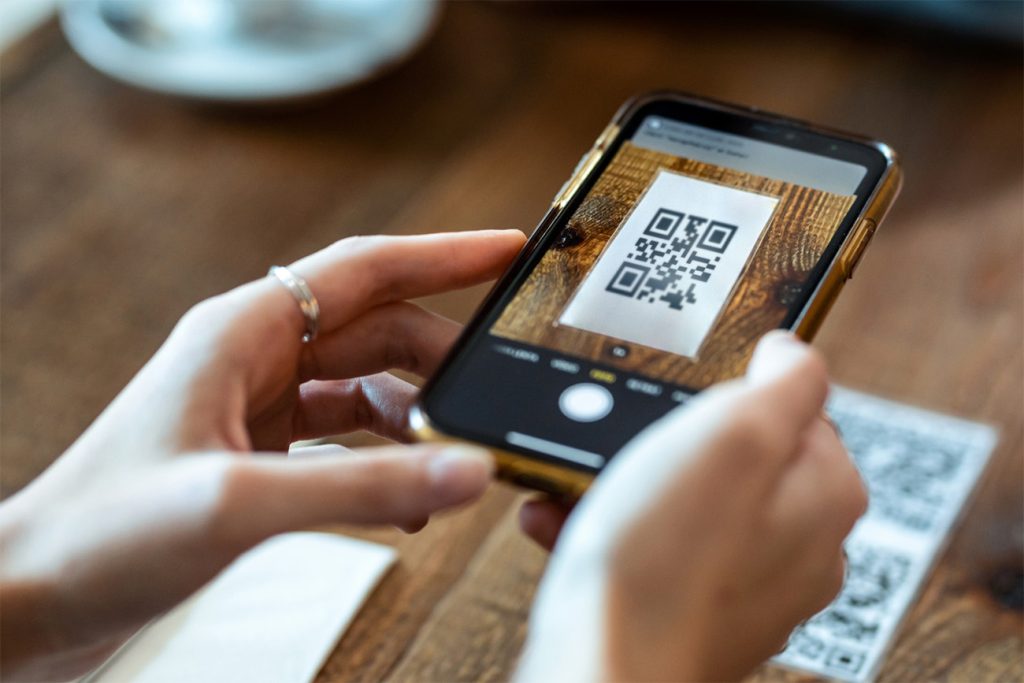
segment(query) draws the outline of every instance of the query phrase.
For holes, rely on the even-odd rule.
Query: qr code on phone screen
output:
[[[674,310],[682,310],[685,304],[697,304],[698,285],[708,282],[730,244],[737,230],[736,225],[664,208],[659,208],[620,265],[606,287],[606,291],[652,303],[662,301]]]
[[[661,170],[611,238],[559,318],[559,323],[628,342],[632,342],[688,357],[694,357],[724,307],[776,209],[779,198],[722,185]]]

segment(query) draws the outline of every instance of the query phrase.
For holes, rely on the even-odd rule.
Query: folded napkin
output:
[[[160,683],[244,681],[251,683],[306,683],[312,680],[369,594],[395,559],[395,549],[328,533],[302,532],[276,536],[243,555],[203,589],[165,615],[145,627],[81,683]]]

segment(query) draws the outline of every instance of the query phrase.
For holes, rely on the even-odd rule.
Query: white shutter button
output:
[[[559,407],[565,416],[577,422],[595,422],[607,416],[612,410],[614,403],[612,395],[605,387],[591,383],[581,383],[569,387],[563,391],[559,399]]]

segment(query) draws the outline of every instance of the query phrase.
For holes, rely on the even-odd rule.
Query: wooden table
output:
[[[975,503],[905,626],[881,680],[1022,680],[1022,374],[1022,79],[1020,49],[992,49],[905,27],[877,29],[858,16],[809,7],[571,6],[456,3],[446,7],[436,35],[414,59],[377,81],[313,106],[292,110],[238,111],[193,107],[122,87],[92,71],[70,52],[53,26],[39,32],[5,59],[2,87],[2,487],[8,495],[33,478],[81,432],[154,350],[190,304],[345,235],[380,231],[402,233],[493,226],[532,227],[582,151],[626,96],[655,87],[679,88],[876,135],[902,152],[906,165],[906,189],[818,339],[839,383],[994,424],[1001,429],[1002,441]],[[524,636],[530,600],[546,557],[516,533],[514,491],[497,486],[482,502],[408,537],[389,530],[352,533],[398,546],[402,557],[330,658],[319,681],[508,679]],[[482,289],[429,301],[446,315],[466,319]],[[765,668],[762,681],[794,676]]]

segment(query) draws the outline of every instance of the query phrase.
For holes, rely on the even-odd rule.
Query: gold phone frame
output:
[[[587,182],[628,120],[644,106],[656,100],[671,100],[698,105],[776,123],[797,125],[806,130],[871,146],[880,152],[886,160],[886,168],[835,256],[790,329],[799,337],[810,343],[847,280],[851,277],[868,244],[890,208],[902,185],[902,171],[896,152],[883,142],[791,118],[677,92],[657,91],[633,98],[622,106],[588,152],[581,159],[569,180],[561,188],[525,249],[535,246]],[[488,446],[494,455],[499,478],[560,497],[574,499],[584,494],[596,475],[579,470]],[[421,404],[416,403],[409,414],[410,431],[416,440],[434,442],[469,442],[464,439],[444,433],[432,423]],[[481,307],[481,311],[502,285],[500,279]]]

